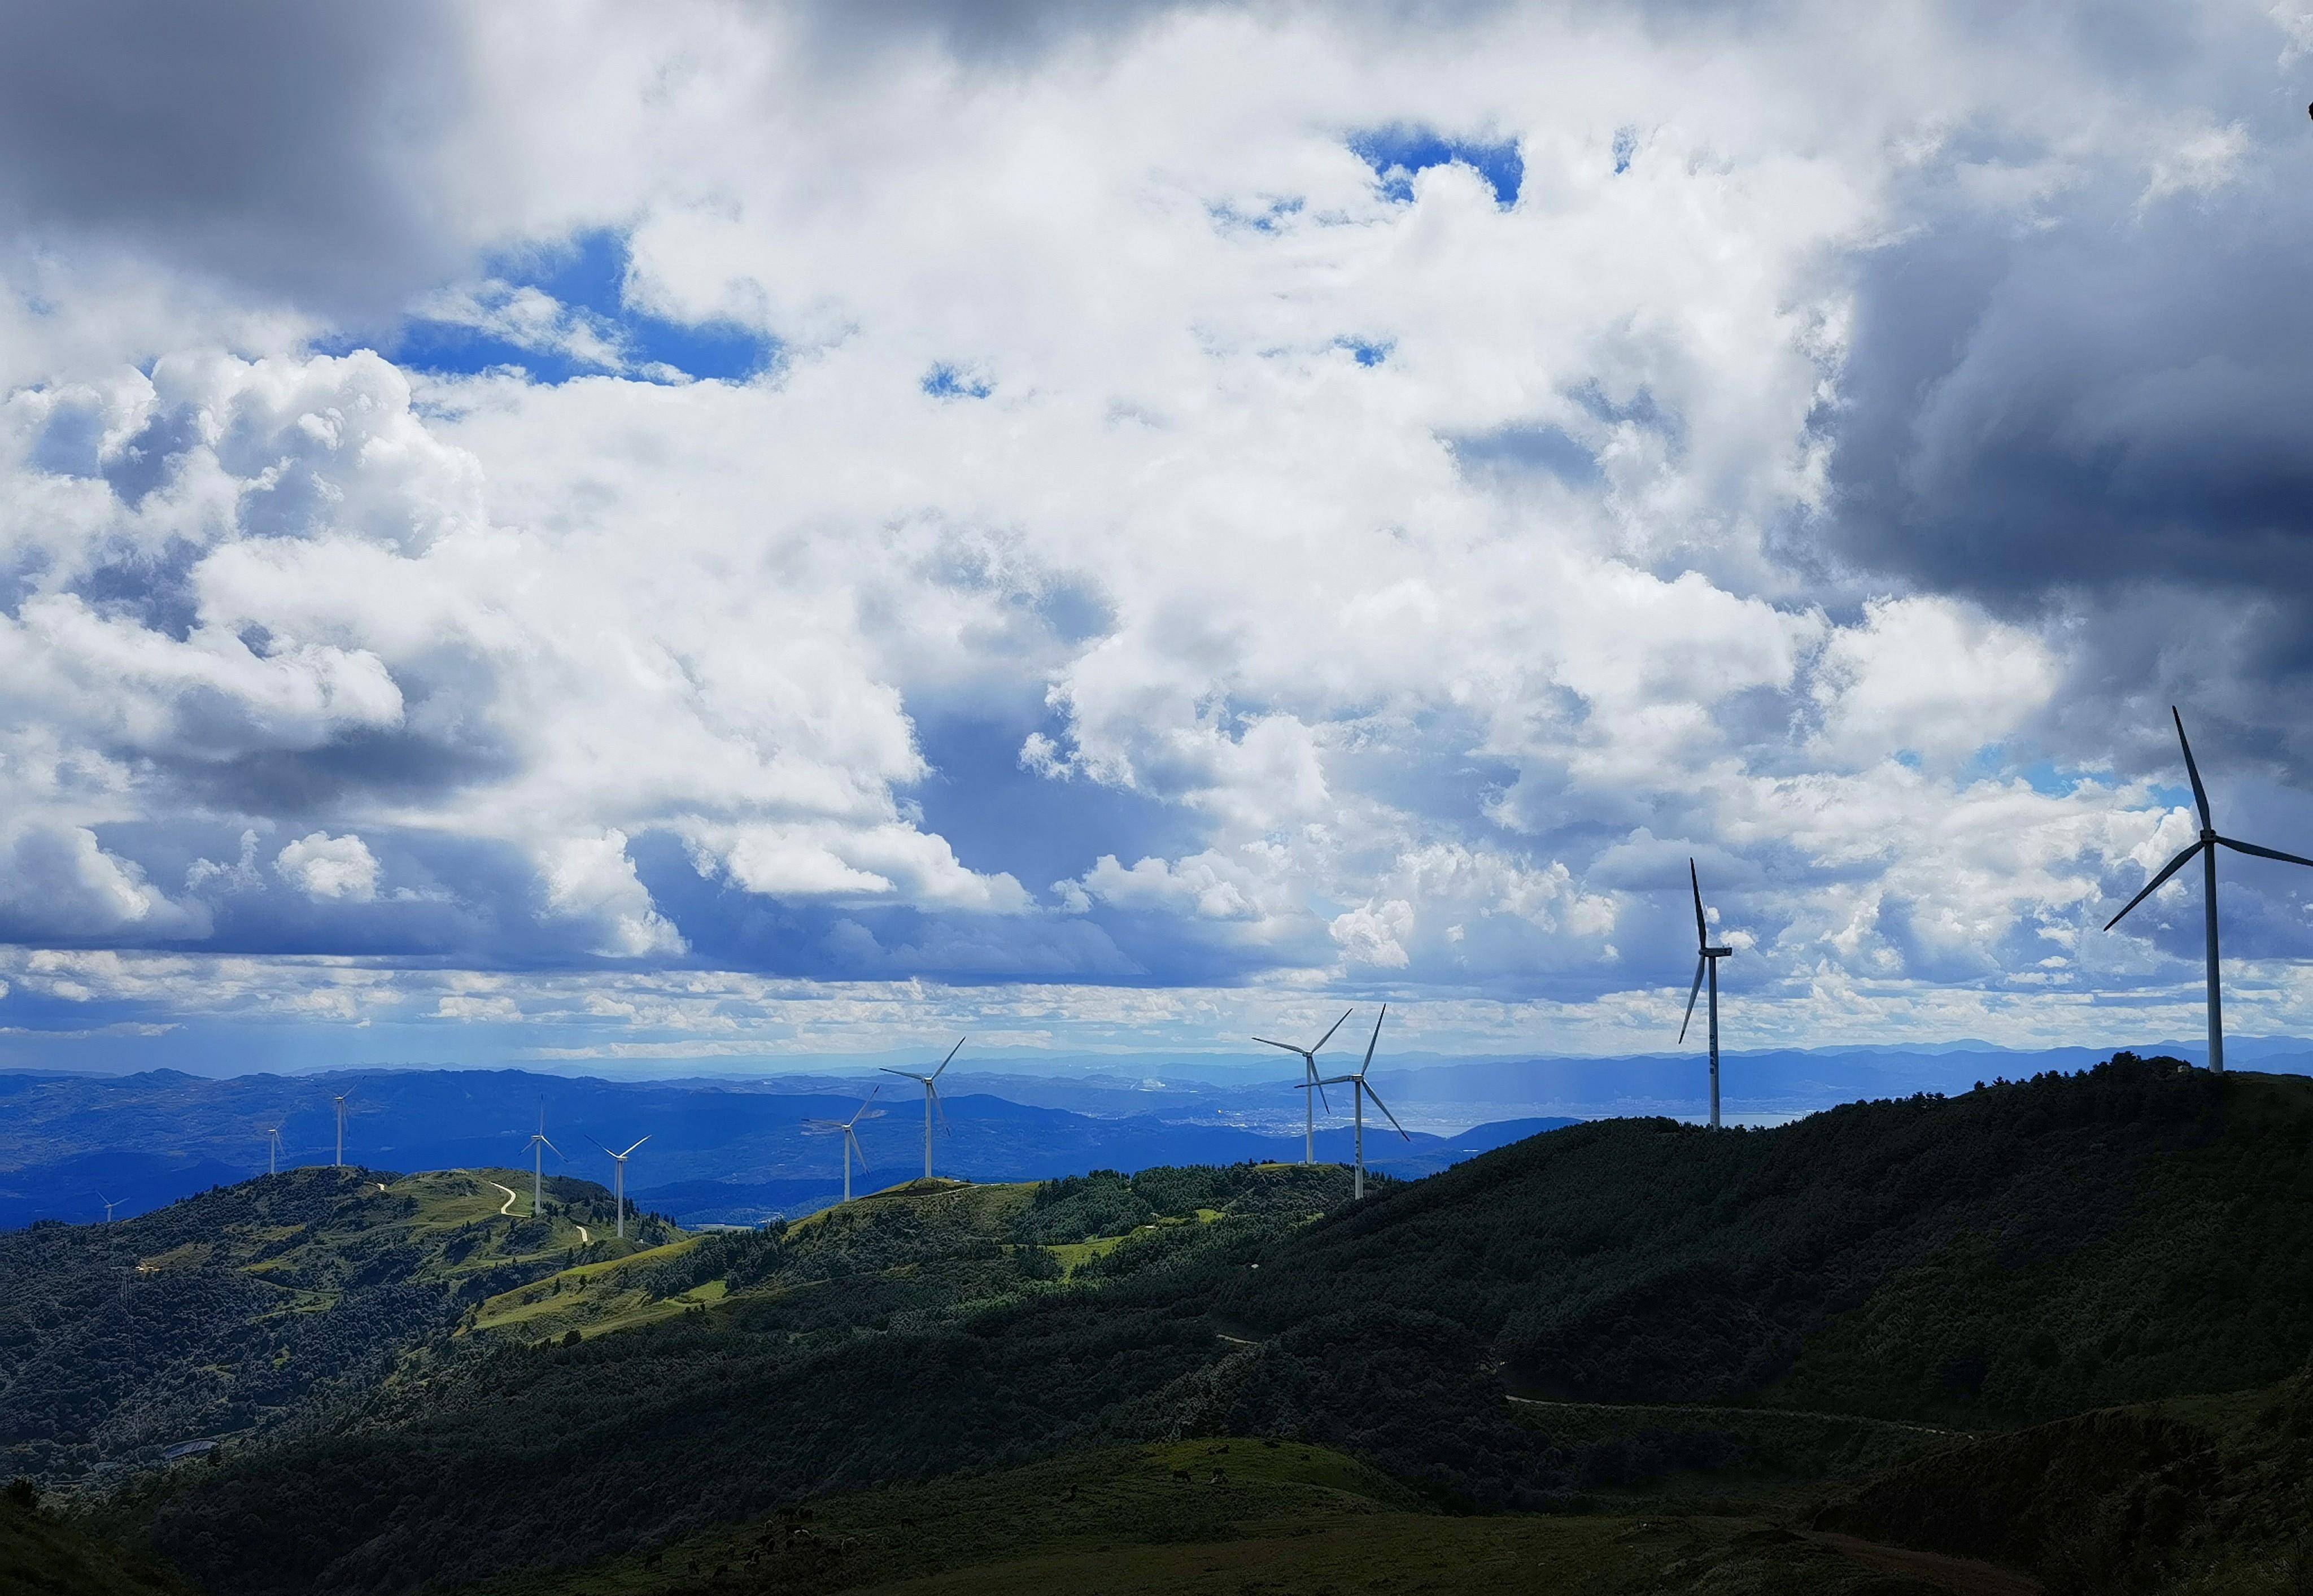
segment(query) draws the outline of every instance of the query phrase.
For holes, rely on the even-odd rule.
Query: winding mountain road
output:
[[[487,1181],[484,1183],[505,1194],[506,1201],[497,1212],[501,1215],[511,1215],[514,1205],[517,1200],[517,1195],[513,1189],[493,1181]]]

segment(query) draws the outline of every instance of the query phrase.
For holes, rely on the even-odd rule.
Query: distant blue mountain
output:
[[[603,1177],[610,1167],[600,1149],[650,1137],[629,1167],[629,1189],[638,1203],[683,1222],[748,1223],[811,1211],[840,1195],[840,1140],[805,1134],[805,1120],[848,1115],[862,1098],[853,1081],[796,1082],[616,1082],[501,1071],[375,1071],[313,1077],[249,1076],[213,1080],[165,1071],[123,1077],[0,1074],[0,1225],[101,1217],[95,1191],[115,1199],[123,1218],[266,1169],[264,1126],[283,1125],[284,1167],[329,1162],[335,1151],[332,1095],[348,1094],[346,1158],[371,1168],[404,1170],[523,1166],[541,1105],[562,1160],[548,1158],[547,1169]],[[1298,1160],[1304,1142],[1277,1124],[1228,1124],[1209,1094],[1168,1102],[1172,1113],[1086,1114],[961,1089],[945,1096],[932,1150],[937,1172],[980,1181],[1039,1179],[1102,1168]],[[884,1098],[858,1128],[869,1190],[921,1172],[923,1157],[922,1097]],[[1369,1164],[1404,1176],[1422,1175],[1564,1119],[1404,1139],[1369,1125]],[[1329,1125],[1319,1133],[1318,1157],[1331,1162],[1350,1158],[1350,1130]],[[1274,1122],[1288,1104],[1264,1083],[1251,1089]],[[1111,1089],[1107,1102],[1144,1108],[1148,1096]]]

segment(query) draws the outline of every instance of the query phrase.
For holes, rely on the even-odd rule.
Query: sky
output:
[[[2109,934],[2102,924],[2194,830],[2168,708],[2181,708],[2226,832],[2313,852],[2313,5],[1274,4],[1268,5],[868,3],[185,7],[97,0],[0,16],[0,1063],[729,1061],[929,1049],[955,1033],[994,1053],[1214,1052],[1386,1000],[1398,1046],[1440,1054],[1655,1052],[1673,1044],[1693,966],[1692,858],[1711,908],[1732,1045],[2121,1045],[2199,1032],[2199,887],[2190,873]],[[2232,1030],[2313,1035],[2313,871],[2230,855],[2221,869]]]

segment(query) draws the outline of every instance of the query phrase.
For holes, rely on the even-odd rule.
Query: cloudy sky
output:
[[[2197,1034],[2198,886],[2177,886],[2112,935],[2097,928],[2192,831],[2168,708],[2181,705],[2228,831],[2300,852],[2313,841],[2313,13],[2303,4],[1341,5],[748,4],[92,4],[0,11],[0,1058],[747,1059],[910,1046],[965,1028],[988,1050],[1206,1049],[1387,997],[1404,1046],[1453,1054],[1665,1048],[1691,973],[1690,855],[1728,943],[1729,1043],[2119,1042]],[[2233,1029],[2313,1035],[2313,871],[2226,860]]]

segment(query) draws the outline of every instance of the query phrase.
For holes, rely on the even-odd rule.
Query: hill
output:
[[[836,1200],[843,1190],[836,1145],[805,1132],[805,1121],[854,1109],[865,1087],[855,1078],[749,1081],[611,1081],[509,1071],[369,1070],[318,1077],[242,1076],[217,1081],[163,1070],[120,1078],[0,1073],[0,1230],[48,1217],[84,1221],[103,1217],[100,1191],[128,1216],[268,1168],[263,1125],[281,1125],[286,1163],[312,1165],[333,1157],[333,1092],[350,1092],[346,1151],[364,1162],[406,1170],[487,1168],[520,1157],[541,1111],[570,1161],[558,1168],[609,1177],[609,1166],[588,1140],[623,1147],[646,1131],[652,1139],[628,1171],[630,1197],[685,1224],[752,1223],[809,1212]],[[939,1170],[984,1182],[1029,1180],[1091,1170],[1299,1158],[1298,1097],[1279,1081],[1258,1082],[1224,1093],[1158,1093],[1168,1111],[1151,1112],[1148,1092],[1054,1093],[1102,1107],[1099,1115],[1004,1098],[950,1075],[937,1154]],[[1543,1126],[1524,1124],[1370,1142],[1376,1166],[1418,1176]],[[879,1182],[922,1167],[920,1106],[886,1100],[857,1128],[863,1152]],[[1348,1158],[1350,1130],[1331,1124],[1319,1133],[1321,1157]],[[1039,1083],[1011,1079],[1025,1092]]]
[[[720,1232],[553,1291],[550,1274],[491,1295],[469,1332],[428,1349],[421,1378],[391,1381],[326,1430],[298,1433],[121,1498],[119,1521],[222,1592],[384,1592],[640,1560],[738,1524],[760,1539],[782,1510],[962,1474],[989,1477],[1117,1448],[1239,1439],[1327,1450],[1388,1477],[1427,1508],[1520,1516],[1627,1516],[1634,1547],[1658,1508],[1716,1515],[1857,1561],[1797,1517],[1816,1499],[1951,1438],[2124,1401],[2243,1389],[2287,1377],[2305,1361],[2312,1085],[2121,1056],[2089,1072],[1842,1109],[1774,1131],[1710,1133],[1658,1120],[1587,1125],[1546,1133],[1350,1204],[1339,1168],[1261,1165],[1162,1169],[989,1187],[919,1181],[764,1232]],[[1624,1562],[1625,1589],[1729,1589],[1701,1550],[1687,1563]]]
[[[84,1529],[39,1507],[37,1496],[25,1484],[0,1493],[0,1596],[197,1596],[191,1587],[162,1565],[87,1534]]]
[[[65,1479],[155,1459],[172,1444],[241,1434],[310,1411],[330,1397],[369,1393],[411,1348],[449,1334],[473,1305],[513,1284],[628,1248],[602,1236],[613,1219],[610,1195],[588,1182],[551,1181],[546,1216],[531,1215],[528,1175],[488,1170],[416,1175],[319,1168],[243,1181],[110,1226],[41,1225],[0,1236],[0,1471]],[[643,1221],[645,1241],[672,1237],[660,1221]]]
[[[2313,1186],[2302,1175],[2313,1129],[2313,1080],[2203,1071],[2125,1055],[2083,1076],[2047,1075],[1962,1095],[1852,1105],[1771,1131],[1714,1134],[1669,1121],[1599,1121],[1491,1152],[1313,1228],[1254,1271],[1214,1280],[1216,1313],[1270,1334],[1359,1305],[1441,1314],[1485,1341],[1514,1388],[1534,1395],[1612,1400],[1752,1401],[1966,1424],[2010,1423],[2167,1395],[2269,1384],[2303,1362],[2313,1306]]]

